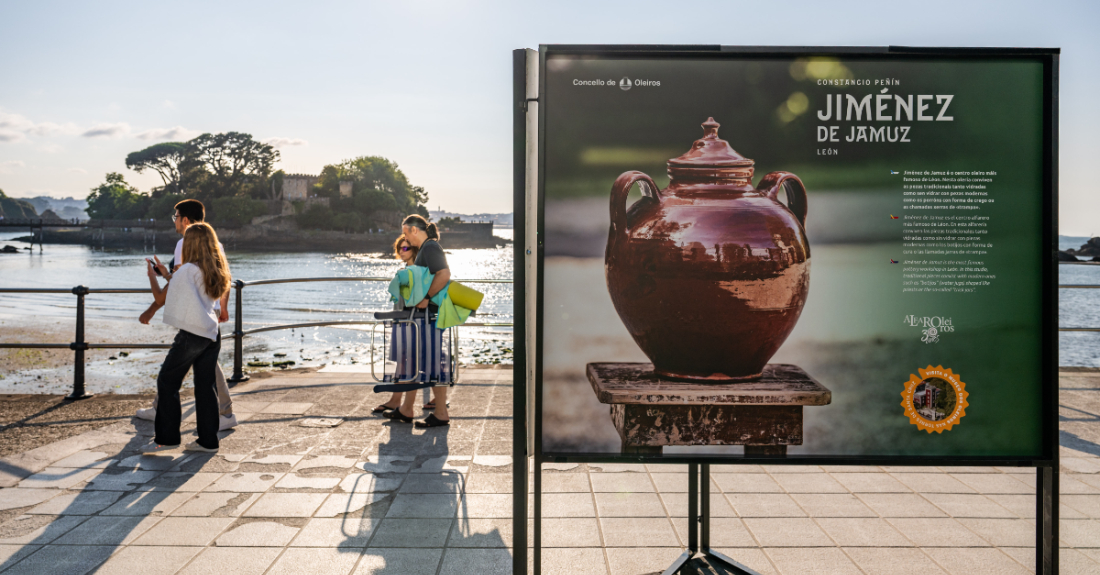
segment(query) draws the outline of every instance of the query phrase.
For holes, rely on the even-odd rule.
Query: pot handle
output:
[[[787,206],[798,219],[804,229],[808,209],[806,189],[798,176],[789,172],[777,171],[766,174],[757,185],[757,190],[774,200],[778,201],[778,194],[782,186],[787,184]]]
[[[626,199],[630,189],[635,183],[639,183],[642,193],[659,201],[660,197],[660,190],[649,175],[639,171],[629,171],[622,174],[616,179],[613,185],[610,198],[610,218],[611,222],[610,237],[617,240],[626,237]]]

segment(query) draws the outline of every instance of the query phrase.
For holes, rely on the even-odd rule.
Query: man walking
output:
[[[169,267],[174,273],[184,262],[182,260],[183,234],[190,225],[205,221],[205,209],[203,203],[194,199],[185,199],[175,205],[175,213],[173,217],[176,232],[182,237],[175,246],[173,260],[169,263]],[[216,364],[215,374],[216,382],[216,390],[219,402],[219,431],[226,430],[235,427],[238,422],[232,410],[232,401],[224,374],[219,364]],[[228,292],[215,304],[219,322],[223,323],[228,321]],[[137,409],[136,417],[155,422],[157,398],[154,397],[152,407]],[[138,319],[143,324],[148,324],[154,315],[162,306],[154,302]],[[219,246],[224,254],[224,245]]]

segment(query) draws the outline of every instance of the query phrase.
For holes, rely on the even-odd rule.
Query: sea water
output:
[[[101,249],[77,245],[48,245],[28,251],[21,249],[28,244],[12,241],[27,232],[0,232],[0,245],[11,244],[21,248],[20,254],[0,254],[0,288],[70,288],[80,285],[96,288],[148,288],[144,258],[154,255],[138,249]],[[372,319],[372,312],[391,309],[386,282],[315,282],[245,287],[243,325],[245,330],[268,326],[327,321],[360,321]],[[369,362],[371,325],[334,328],[324,327],[266,332],[245,337],[245,362],[295,361],[295,366],[351,366]],[[234,278],[246,280],[289,278],[366,276],[390,278],[401,265],[387,253],[276,253],[243,251],[227,253]],[[501,248],[447,250],[449,264],[456,279],[512,279],[512,246]],[[465,363],[512,363],[512,327],[467,327],[460,330],[461,357]],[[75,320],[75,297],[68,294],[0,294],[0,315],[10,318],[33,317],[69,321]],[[114,341],[126,341],[126,332],[152,300],[145,294],[92,294],[86,297],[86,315],[89,325],[99,320],[113,320],[119,331]],[[1059,327],[1100,327],[1100,289],[1059,289]],[[1059,332],[1059,365],[1100,367],[1100,332]],[[513,323],[512,284],[470,284],[487,295],[474,321],[481,323]],[[1058,283],[1100,285],[1100,264],[1060,264]],[[1059,249],[1078,248],[1089,238],[1061,236]],[[223,363],[231,356],[232,341],[223,341]],[[499,229],[494,233],[511,240],[511,229]],[[232,332],[232,320],[223,326],[223,334]],[[236,303],[230,300],[231,317]],[[171,254],[158,254],[165,261]]]
[[[79,245],[49,244],[26,251],[27,243],[12,241],[27,231],[0,233],[0,245],[9,244],[20,248],[19,254],[0,254],[0,288],[71,288],[80,284],[94,289],[113,288],[148,288],[145,259],[154,255],[139,249],[102,249]],[[392,310],[387,281],[291,283],[245,287],[243,291],[243,330],[269,326],[330,321],[370,321],[374,312]],[[266,332],[245,337],[245,362],[295,361],[294,367],[365,364],[370,361],[370,325],[339,327],[318,327]],[[283,253],[232,251],[226,254],[234,280],[363,276],[389,279],[403,265],[389,253]],[[447,249],[445,236],[442,242],[454,279],[512,279],[512,246],[481,249]],[[89,294],[86,298],[86,322],[118,325],[115,342],[125,342],[127,330],[139,328],[137,318],[151,302],[149,294]],[[10,319],[37,318],[74,322],[76,298],[70,294],[0,294],[0,315]],[[460,329],[460,353],[463,363],[512,363],[512,327],[465,327]],[[513,323],[512,283],[468,285],[486,294],[481,307],[470,323]],[[229,307],[231,321],[223,325],[222,364],[230,360],[236,295],[232,292]],[[512,229],[497,229],[495,234],[510,240]],[[172,254],[155,254],[165,263]],[[159,312],[153,322],[160,322]]]

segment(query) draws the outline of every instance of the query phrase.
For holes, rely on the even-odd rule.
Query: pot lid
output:
[[[690,150],[684,154],[668,161],[669,166],[682,167],[723,167],[752,166],[755,162],[739,154],[724,140],[718,138],[717,132],[720,124],[710,117],[702,125],[704,132],[703,138],[695,141]]]

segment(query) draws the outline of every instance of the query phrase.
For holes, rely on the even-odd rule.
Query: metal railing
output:
[[[65,399],[76,400],[91,397],[85,390],[84,351],[91,349],[168,349],[172,344],[96,343],[87,343],[84,338],[85,314],[85,296],[91,294],[150,294],[150,289],[92,289],[82,285],[70,289],[44,288],[0,288],[0,294],[11,293],[44,294],[72,294],[77,296],[75,335],[72,343],[0,343],[0,349],[69,349],[74,351],[74,377],[73,392]],[[245,287],[288,283],[366,281],[391,281],[389,277],[325,277],[321,278],[289,278],[246,281],[240,280],[233,282],[235,294],[234,330],[232,334],[234,342],[234,367],[229,382],[237,383],[247,381],[249,377],[243,370],[243,340],[245,336],[271,331],[312,327],[322,327],[378,324],[383,322],[376,320],[330,321],[267,326],[243,330],[243,291]],[[462,283],[511,284],[514,280],[472,279],[456,280]],[[1058,332],[1100,332],[1100,327],[1059,327]],[[1100,289],[1100,284],[1060,284],[1058,289]],[[464,323],[468,327],[512,327],[513,323],[482,323]]]
[[[85,296],[92,294],[152,294],[150,289],[92,289],[85,286],[77,286],[71,289],[13,288],[0,288],[0,294],[20,293],[31,294],[70,294],[77,295],[75,337],[72,343],[10,343],[0,342],[0,349],[69,349],[74,351],[74,375],[73,390],[66,400],[77,400],[93,397],[85,391],[85,351],[91,349],[168,349],[172,344],[100,343],[89,343],[85,341]],[[248,330],[243,330],[243,292],[245,287],[291,283],[319,282],[378,281],[390,282],[392,278],[380,277],[326,277],[322,278],[292,278],[245,281],[236,280],[231,287],[235,290],[234,339],[234,363],[233,374],[227,381],[234,383],[246,381],[250,378],[243,370],[243,340],[245,336],[270,331],[311,327],[321,327],[380,324],[384,322],[377,320],[329,321],[265,326]],[[463,323],[463,327],[513,327],[513,323],[497,322]],[[472,279],[455,280],[462,283],[509,284],[514,280]]]

